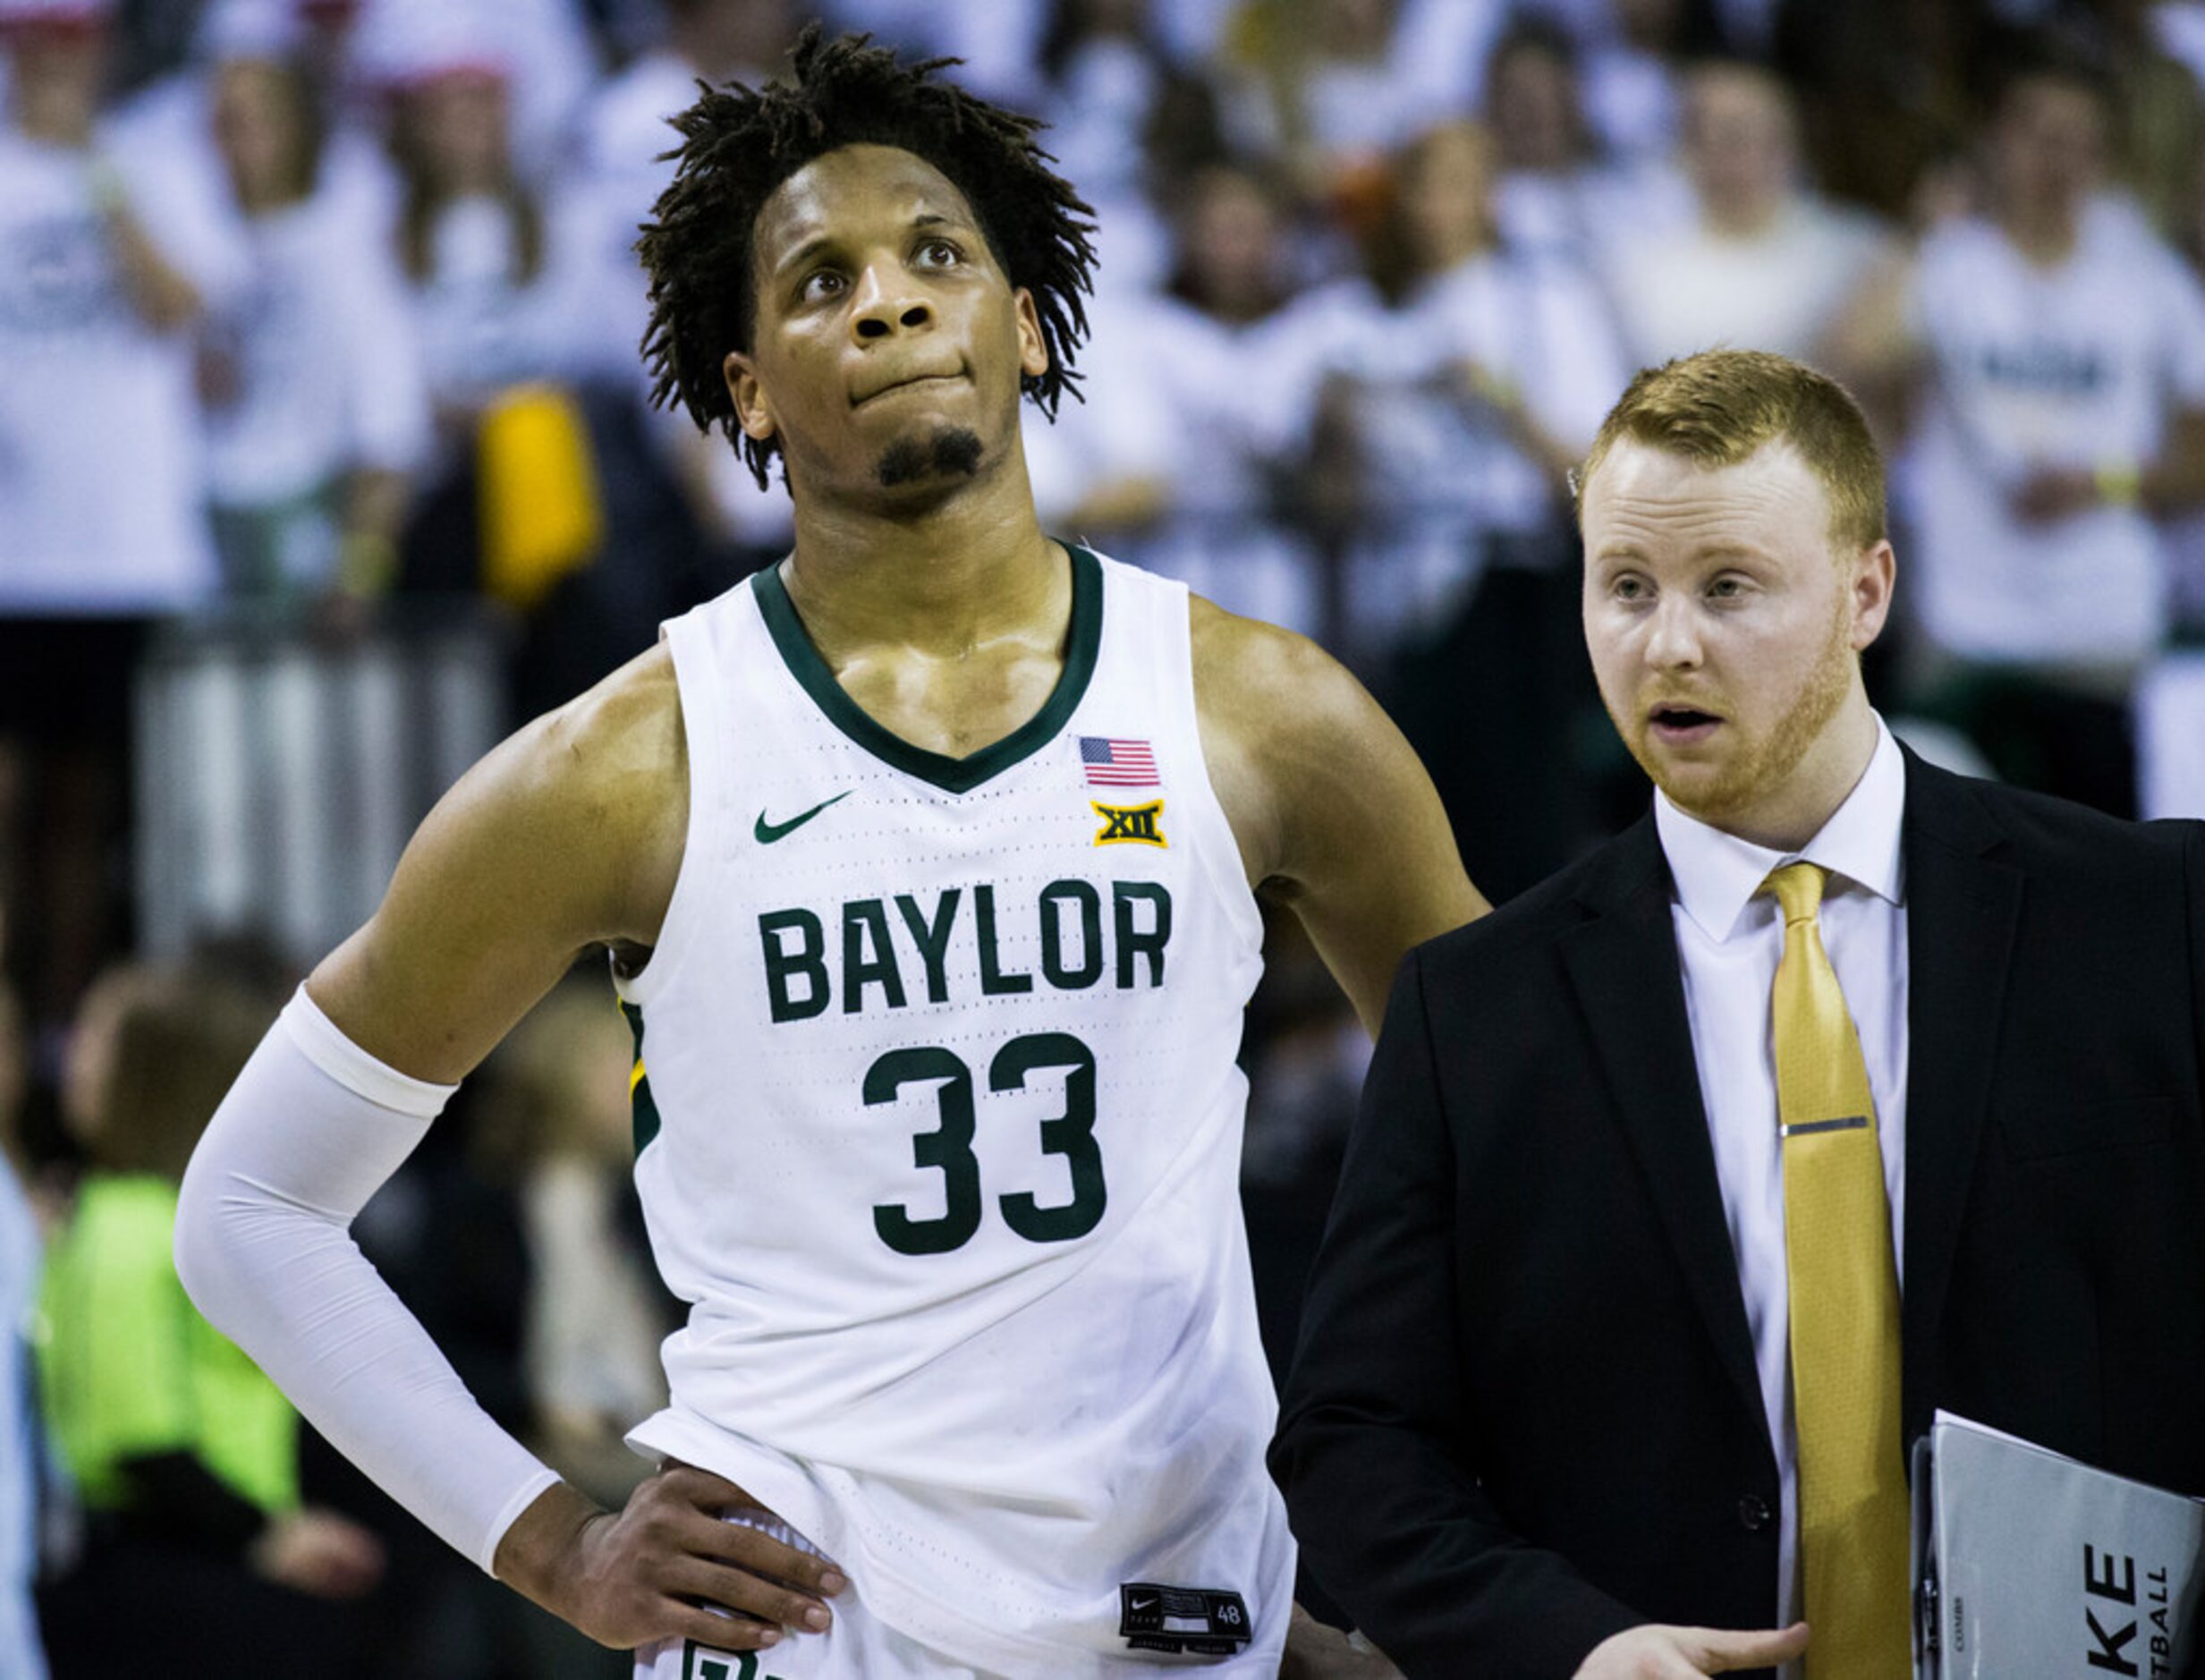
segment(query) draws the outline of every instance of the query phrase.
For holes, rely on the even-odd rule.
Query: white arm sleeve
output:
[[[454,1089],[415,1080],[384,1065],[345,1038],[301,988],[259,1046],[213,1118],[183,1178],[176,1224],[175,1262],[185,1288],[205,1316],[254,1359],[324,1436],[428,1527],[488,1572],[499,1539],[523,1510],[558,1478],[486,1414],[428,1336],[349,1236],[352,1218],[416,1147]]]

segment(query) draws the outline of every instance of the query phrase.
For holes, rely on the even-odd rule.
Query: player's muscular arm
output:
[[[489,754],[441,801],[409,846],[377,914],[313,972],[307,989],[336,1026],[370,1055],[417,1078],[449,1084],[469,1073],[592,943],[649,946],[655,938],[679,868],[687,820],[686,756],[670,657],[659,647],[572,704],[533,723]]]
[[[1394,725],[1349,672],[1307,640],[1271,625],[1235,616],[1199,599],[1192,604],[1194,673],[1202,743],[1210,775],[1234,829],[1251,883],[1295,912],[1368,1029],[1377,1031],[1395,969],[1409,947],[1480,915],[1489,907],[1465,875],[1446,818],[1425,769]]]
[[[347,1047],[430,1089],[462,1079],[591,944],[643,947],[655,939],[678,870],[687,823],[687,765],[671,659],[658,649],[498,748],[443,800],[410,845],[377,914],[309,978],[308,995]],[[248,1095],[251,1068],[211,1127],[185,1192],[200,1233],[189,1243],[194,1294],[223,1302],[222,1327],[287,1381],[295,1400],[427,1521],[445,1470],[435,1460],[445,1425],[465,1435],[471,1454],[505,1455],[512,1446],[472,1404],[409,1316],[343,1235],[343,1224],[394,1163],[378,1135],[394,1118],[381,1110],[286,1107],[283,1093]],[[500,1533],[476,1516],[438,1529],[466,1548],[479,1534],[494,1574],[600,1642],[618,1647],[686,1636],[736,1650],[774,1643],[781,1625],[819,1627],[827,1613],[812,1595],[840,1585],[823,1561],[717,1519],[720,1508],[752,1503],[742,1490],[701,1472],[673,1466],[640,1487],[622,1513],[607,1513],[562,1483],[545,1488]],[[274,1186],[277,1204],[251,1211],[258,1246],[276,1236],[297,1251],[276,1274],[240,1260],[217,1209],[259,1183]],[[286,1300],[284,1272],[325,1277],[324,1298]],[[407,1374],[379,1393],[371,1373],[397,1360]],[[408,1408],[427,1393],[440,1409],[408,1424]],[[735,1625],[699,1607],[708,1603],[760,1619]],[[319,1155],[330,1166],[307,1175],[295,1163]],[[305,1101],[327,1100],[309,1069]]]

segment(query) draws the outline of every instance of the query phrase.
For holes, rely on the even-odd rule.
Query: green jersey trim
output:
[[[630,1027],[633,1037],[634,1056],[630,1079],[633,1154],[639,1158],[661,1130],[661,1117],[652,1091],[644,1056],[644,1019],[641,1008],[623,999],[618,1005]]]
[[[1072,564],[1073,592],[1064,669],[1048,700],[1032,718],[1002,739],[961,759],[921,748],[893,734],[863,711],[842,688],[808,636],[775,566],[757,573],[753,587],[759,612],[787,667],[829,722],[858,745],[892,767],[954,794],[969,791],[1028,758],[1062,731],[1087,690],[1098,659],[1102,629],[1103,584],[1100,561],[1084,547],[1065,543]]]

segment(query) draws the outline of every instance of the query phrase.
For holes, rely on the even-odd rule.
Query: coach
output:
[[[1878,1680],[1908,1673],[1905,1448],[1942,1406],[2152,1483],[2205,1494],[2205,824],[2136,825],[1934,769],[1898,746],[1866,700],[1858,658],[1884,625],[1895,583],[1879,462],[1858,411],[1839,386],[1780,357],[1717,351],[1641,374],[1606,421],[1581,480],[1585,632],[1607,708],[1658,791],[1651,817],[1488,918],[1413,950],[1399,973],[1311,1293],[1273,1461],[1307,1558],[1323,1584],[1410,1676],[1686,1676],[1786,1664],[1817,1680]]]

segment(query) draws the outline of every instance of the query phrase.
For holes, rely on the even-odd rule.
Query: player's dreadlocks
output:
[[[933,73],[959,61],[939,58],[906,66],[864,34],[824,40],[816,22],[806,28],[793,53],[793,81],[701,89],[698,102],[672,121],[683,137],[674,181],[659,198],[636,246],[650,277],[651,321],[642,344],[659,405],[678,399],[702,430],[720,424],[764,487],[778,438],[754,439],[741,432],[721,372],[726,352],[751,350],[755,323],[752,236],[758,210],[782,182],[819,156],[854,143],[902,148],[934,165],[963,194],[1010,284],[1030,290],[1050,358],[1046,372],[1023,377],[1022,387],[1052,418],[1064,390],[1077,387],[1071,355],[1088,330],[1081,293],[1091,291],[1093,214],[1033,140],[1040,123],[978,98]]]

